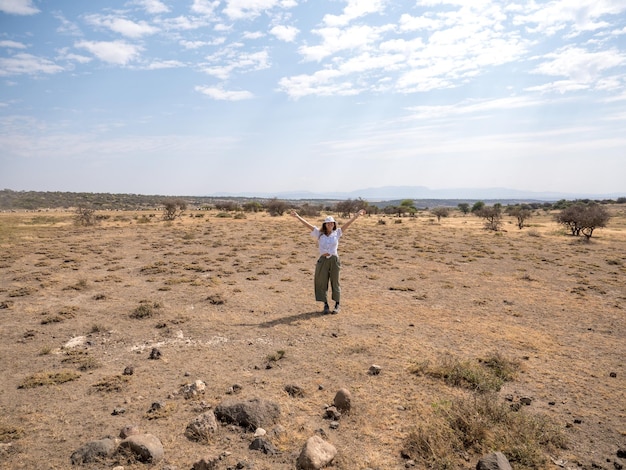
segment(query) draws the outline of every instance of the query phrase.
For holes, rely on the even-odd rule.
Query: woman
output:
[[[356,215],[345,223],[342,228],[338,228],[336,222],[333,217],[329,216],[324,221],[321,230],[314,226],[297,214],[297,211],[292,211],[291,215],[296,218],[311,230],[311,235],[318,240],[320,257],[317,261],[314,280],[316,301],[324,302],[324,314],[331,313],[327,297],[328,285],[330,281],[332,293],[332,299],[335,303],[332,313],[337,314],[340,310],[340,290],[339,273],[341,265],[337,251],[339,239],[348,227],[360,216],[365,214],[365,210],[360,210]]]

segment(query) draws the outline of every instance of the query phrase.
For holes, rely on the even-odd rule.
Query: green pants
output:
[[[314,280],[316,301],[328,303],[327,291],[330,282],[332,293],[332,299],[339,304],[341,289],[340,287],[339,276],[341,265],[339,258],[336,256],[331,256],[329,259],[321,255],[317,262],[316,267]]]

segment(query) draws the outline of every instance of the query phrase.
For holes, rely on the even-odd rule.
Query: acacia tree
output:
[[[430,212],[437,217],[437,218],[438,223],[443,216],[444,218],[449,216],[450,210],[448,207],[435,207],[437,208],[433,208]]]
[[[81,205],[76,208],[74,220],[76,224],[86,226],[90,226],[95,225],[97,221],[96,212],[94,208]]]
[[[267,209],[268,213],[272,216],[282,216],[289,206],[285,201],[279,200],[276,198],[272,198],[267,204]]]
[[[524,206],[509,206],[507,209],[507,213],[515,218],[516,216],[518,228],[521,230],[524,226],[526,220],[532,216],[532,211]]]
[[[177,217],[181,217],[184,211],[188,207],[185,201],[181,199],[175,199],[173,200],[166,200],[163,204],[164,208],[163,219],[169,221],[175,220]]]
[[[470,211],[470,207],[468,203],[459,203],[457,206],[460,211],[465,215],[469,213]]]
[[[578,236],[582,233],[588,241],[596,228],[605,227],[610,219],[610,215],[606,208],[596,203],[587,204],[581,203],[577,203],[567,207],[554,217],[559,224],[564,225],[569,228],[573,236]]]
[[[361,198],[355,200],[349,199],[336,203],[334,209],[337,212],[341,213],[342,216],[346,217],[350,217],[352,213],[356,213],[362,209],[367,211],[369,207],[369,203]]]
[[[489,230],[499,231],[502,223],[502,210],[500,204],[496,204],[493,206],[485,206],[473,212],[476,216],[485,219],[485,228]]]

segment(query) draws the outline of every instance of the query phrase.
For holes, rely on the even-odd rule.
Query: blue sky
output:
[[[287,191],[345,191],[384,186],[425,186],[433,189],[502,187],[524,190],[595,194],[626,193],[626,0],[491,1],[487,0],[225,0],[106,0],[0,0],[0,189],[190,195],[225,193],[277,193]]]

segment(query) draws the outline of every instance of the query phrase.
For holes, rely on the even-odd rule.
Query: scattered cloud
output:
[[[279,25],[273,27],[269,32],[279,39],[286,42],[293,42],[295,39],[299,31],[296,27],[290,26]]]
[[[20,53],[7,58],[0,58],[0,76],[27,75],[55,74],[64,71],[64,68],[50,60],[30,54],[24,53]]]
[[[108,29],[123,36],[134,39],[157,33],[159,29],[150,25],[145,21],[136,22],[125,18],[108,15],[89,15],[84,18],[88,23],[94,26]]]
[[[34,6],[32,0],[0,0],[0,11],[8,14],[19,15],[32,15],[36,14],[40,12],[40,10]]]
[[[162,2],[158,0],[137,0],[136,3],[144,9],[147,13],[151,14],[155,14],[168,13],[170,10],[170,8]]]
[[[0,40],[0,47],[11,49],[25,49],[28,47],[22,43],[10,40]]]
[[[247,100],[253,98],[253,94],[247,91],[233,91],[225,90],[220,87],[196,86],[195,89],[196,91],[216,100],[227,101],[236,101]]]
[[[103,62],[119,65],[125,65],[137,58],[142,50],[142,47],[130,44],[123,41],[79,41],[74,46],[78,48],[87,50]]]

